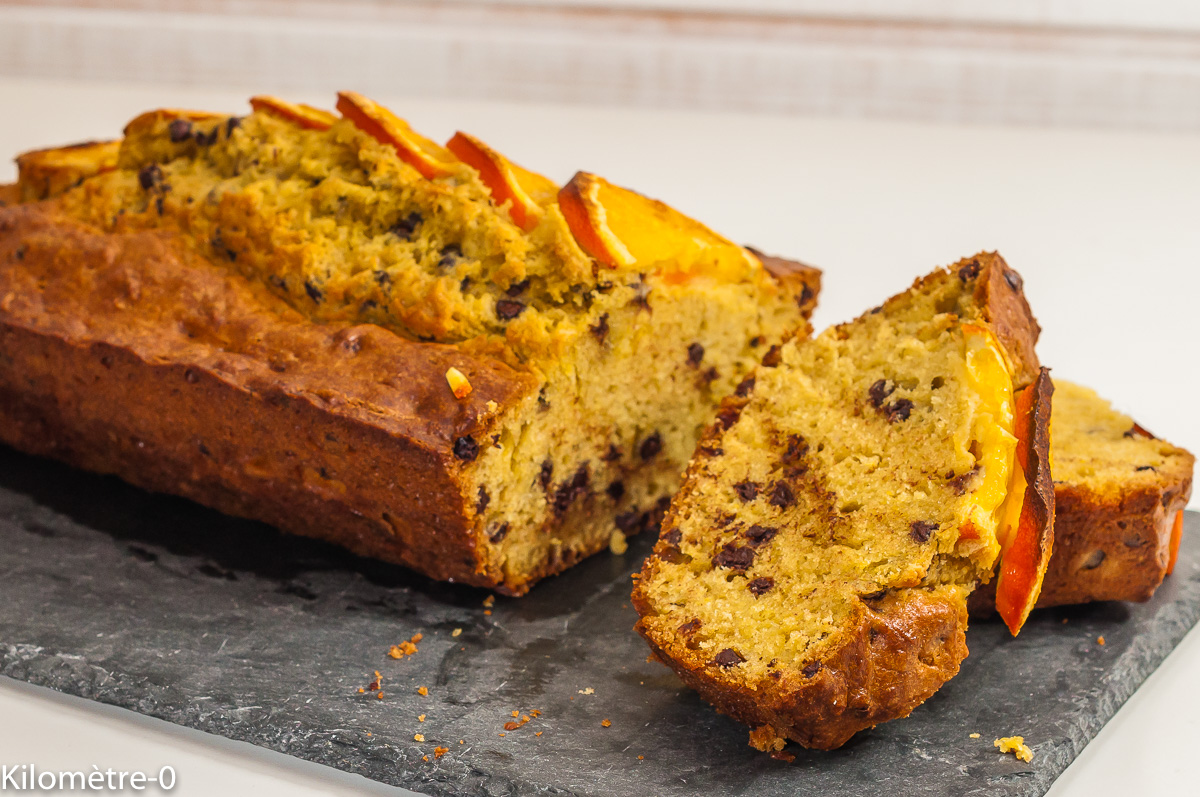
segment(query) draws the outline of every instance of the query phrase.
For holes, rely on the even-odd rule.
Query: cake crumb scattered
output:
[[[1065,625],[1066,624],[1068,623],[1068,618],[1064,617],[1061,622]]]
[[[425,738],[422,734],[418,733],[413,735],[414,741],[419,742],[424,742]]]
[[[518,710],[514,710],[511,712],[511,716],[515,718],[519,716],[519,712]]]
[[[501,737],[505,737],[506,735],[507,734],[502,732],[498,734]]]
[[[384,692],[380,691],[376,694],[376,699],[382,700],[384,696]]]
[[[461,400],[469,396],[473,389],[467,377],[460,371],[456,368],[452,367],[446,371],[445,377],[455,397]]]
[[[1033,754],[1032,749],[1025,744],[1023,736],[1013,736],[1009,737],[999,738],[994,741],[994,746],[998,748],[1002,754],[1012,752],[1016,758],[1025,762],[1031,761]]]
[[[424,762],[428,762],[429,760],[428,756],[426,755],[425,754],[422,758],[422,759]]]
[[[981,737],[981,734],[977,732],[973,732],[968,736],[972,739],[977,739]]]
[[[644,760],[644,755],[639,755],[637,756],[638,760]]]
[[[426,686],[421,686],[417,688],[417,693],[422,696],[428,696],[428,690]]]
[[[495,596],[490,594],[484,599],[483,604],[482,604],[484,608],[491,608],[495,603]]]
[[[605,718],[601,722],[602,727],[606,728],[611,727],[612,724],[610,719]]]
[[[1103,646],[1106,644],[1105,638],[1102,635],[1097,638],[1097,644]]]
[[[541,731],[539,731],[535,733],[536,738],[541,736],[543,732]]]
[[[465,740],[461,739],[458,742],[460,745],[465,744]]]
[[[419,715],[418,716],[418,721],[423,723],[426,719],[426,715],[425,714],[421,714]]]
[[[453,637],[457,637],[461,635],[462,633],[462,629],[460,628],[456,628],[452,631],[451,636]]]
[[[485,609],[483,613],[484,613],[485,616],[491,616],[493,612],[489,609]]]
[[[499,409],[498,403],[493,400],[488,400],[485,406],[489,414],[495,414]]]
[[[434,752],[435,759],[439,759],[450,751],[448,747],[436,746]]]
[[[594,694],[594,688],[590,687],[580,690],[578,690],[578,694],[585,695],[590,695]]]
[[[749,732],[749,746],[764,752],[775,751],[782,751],[786,745],[787,739],[779,733],[770,724],[765,724],[754,729]]]
[[[610,537],[609,548],[612,553],[616,555],[622,555],[626,553],[628,549],[627,539],[624,533],[619,530],[614,530]]]

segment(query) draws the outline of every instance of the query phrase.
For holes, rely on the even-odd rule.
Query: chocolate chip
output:
[[[777,481],[772,485],[769,501],[773,505],[780,508],[787,508],[793,506],[796,501],[794,493],[790,486],[781,481]]]
[[[232,116],[227,119],[225,127],[226,127],[226,136],[227,138],[231,136],[233,131],[241,125],[242,121],[242,117]]]
[[[157,187],[161,184],[163,177],[161,167],[157,164],[153,163],[145,166],[140,169],[138,175],[139,183],[143,190],[148,190]]]
[[[687,355],[688,361],[693,367],[697,367],[703,359],[705,352],[704,346],[699,343],[691,343],[687,349]]]
[[[1081,566],[1081,569],[1086,570],[1091,570],[1100,566],[1106,558],[1106,552],[1101,549],[1096,549]]]
[[[377,284],[382,287],[390,284],[392,280],[391,275],[386,271],[380,270],[376,270],[372,273]]]
[[[758,524],[754,524],[745,531],[744,535],[752,547],[757,548],[770,542],[778,534],[778,529],[773,527],[765,526]]]
[[[916,543],[923,544],[929,541],[932,532],[939,528],[939,524],[926,521],[914,521],[910,527],[910,536]]]
[[[975,476],[980,472],[978,466],[969,471],[956,477],[952,476],[952,471],[948,476],[950,484],[956,495],[964,495],[968,490],[968,483],[974,480]]]
[[[323,300],[323,292],[309,280],[304,283],[305,290],[308,295],[314,302],[319,303]]]
[[[648,516],[635,509],[617,515],[613,520],[618,529],[627,534],[634,533],[639,530],[644,526],[644,522]]]
[[[609,332],[609,315],[606,313],[599,318],[595,324],[589,327],[591,334],[596,338],[598,342],[603,344]]]
[[[887,595],[889,591],[887,588],[882,588],[873,592],[864,594],[860,596],[863,601],[872,602],[879,601]]]
[[[751,375],[743,379],[735,389],[735,395],[744,398],[749,396],[755,387],[756,381],[755,376]]]
[[[560,485],[554,497],[553,506],[555,512],[560,515],[566,512],[574,501],[587,493],[590,482],[590,470],[587,462],[581,464],[570,480]]]
[[[965,283],[970,280],[975,279],[979,274],[981,269],[981,265],[977,260],[973,259],[959,269],[958,276],[961,282]]]
[[[733,488],[743,503],[746,503],[753,500],[757,497],[760,488],[759,484],[746,480],[733,485]]]
[[[553,462],[549,459],[545,459],[540,468],[538,479],[539,483],[544,489],[548,487],[552,479],[553,471]]]
[[[471,277],[464,277],[460,282],[459,288],[460,292],[465,293],[467,292],[471,284]]]
[[[884,408],[887,419],[889,423],[893,423],[906,420],[910,417],[914,405],[912,401],[904,397],[893,402]]]
[[[496,313],[499,318],[503,320],[510,320],[515,318],[520,315],[525,308],[525,304],[521,302],[509,299],[496,301]]]
[[[216,142],[219,134],[219,127],[215,127],[206,133],[198,130],[192,135],[198,146],[210,146]]]
[[[17,261],[23,261],[25,257],[27,250],[27,246],[21,245],[15,252],[15,256]]]
[[[501,542],[507,535],[510,529],[510,524],[505,522],[493,531],[489,531],[488,537],[490,542],[494,544]]]
[[[801,673],[808,678],[812,678],[821,670],[822,666],[820,662],[809,662],[802,668]]]
[[[453,448],[454,456],[463,461],[471,461],[475,460],[479,452],[479,445],[470,435],[456,438]]]
[[[620,460],[622,455],[620,449],[614,444],[610,443],[608,448],[601,458],[603,461],[610,462]]]
[[[895,391],[895,385],[888,380],[884,379],[879,379],[871,385],[868,391],[870,402],[876,409],[881,408],[885,399]]]
[[[753,564],[754,556],[754,549],[747,547],[739,546],[732,542],[726,544],[712,561],[715,566],[743,572]]]
[[[794,465],[802,460],[806,455],[809,449],[808,442],[800,435],[793,434],[788,436],[787,443],[787,448],[782,458],[782,462],[788,465]]]
[[[199,382],[200,378],[198,374],[193,370],[189,368],[190,369],[185,370],[184,379],[190,384],[195,384]]]
[[[662,442],[661,435],[657,432],[655,432],[644,440],[643,440],[639,448],[639,455],[644,460],[650,460],[662,451]]]
[[[1153,471],[1158,472],[1154,466],[1144,465],[1146,466],[1137,466],[1134,471],[1140,472],[1149,471]]]
[[[169,124],[168,130],[170,141],[174,143],[178,143],[186,140],[191,136],[193,127],[192,122],[184,119],[176,119]]]
[[[738,652],[731,648],[726,648],[718,653],[712,661],[713,664],[722,668],[727,668],[739,665],[747,660]]]
[[[663,535],[662,539],[670,545],[678,546],[681,542],[682,537],[680,528],[672,528]]]
[[[729,403],[723,402],[718,410],[716,418],[716,426],[723,430],[727,430],[735,424],[740,417],[742,406],[738,403]]]
[[[715,366],[707,369],[700,377],[703,382],[706,386],[711,384],[711,383],[719,378],[719,372]]]
[[[772,345],[763,358],[762,363],[763,367],[769,367],[773,368],[778,366],[782,360],[781,349],[779,345]]]
[[[750,348],[757,348],[762,342],[762,338],[759,336],[755,336],[749,340],[748,344]]]
[[[490,496],[485,487],[481,485],[478,490],[478,494],[476,510],[476,514],[482,514],[486,509],[490,502]]]
[[[1130,429],[1123,433],[1123,437],[1132,438],[1136,436],[1140,436],[1149,439],[1157,439],[1154,435],[1144,428],[1139,425],[1141,424],[1134,423]]]
[[[406,217],[397,221],[389,230],[390,232],[403,240],[410,240],[412,236],[423,221],[423,217],[419,212],[413,211]]]
[[[798,304],[802,309],[806,307],[812,299],[814,295],[812,289],[808,284],[804,284],[798,300]]]
[[[530,283],[530,279],[527,278],[518,282],[511,284],[506,291],[506,294],[511,297],[515,297],[521,295],[528,287]]]
[[[648,312],[653,311],[648,299],[650,290],[646,285],[644,281],[640,281],[632,286],[636,293],[630,304]]]
[[[759,577],[750,581],[747,586],[750,592],[756,596],[760,596],[771,590],[775,585],[775,580],[771,577]]]
[[[619,501],[625,494],[625,487],[622,481],[615,481],[610,483],[606,490],[609,497],[614,501]]]
[[[441,269],[446,270],[450,269],[457,265],[464,255],[459,244],[448,244],[441,249],[438,265]]]
[[[155,198],[155,205],[157,213],[160,217],[164,215],[164,199],[161,195]]]
[[[678,626],[678,630],[681,634],[688,635],[692,635],[702,627],[702,621],[698,618],[694,618]]]
[[[1004,271],[1004,276],[1007,283],[1013,291],[1020,291],[1023,285],[1023,281],[1020,275],[1015,271],[1006,268]]]
[[[736,520],[736,516],[731,513],[726,513],[716,519],[714,522],[717,528],[726,528]]]

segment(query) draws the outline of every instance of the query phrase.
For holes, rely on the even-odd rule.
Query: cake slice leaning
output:
[[[858,731],[909,713],[957,672],[966,651],[967,597],[978,582],[989,579],[1000,561],[998,606],[1015,634],[1032,605],[1050,553],[1054,496],[1047,466],[1050,381],[1033,352],[1039,329],[1022,294],[1020,277],[996,254],[981,254],[934,273],[853,322],[830,328],[815,339],[790,341],[772,352],[724,405],[699,446],[663,524],[661,538],[637,579],[632,600],[641,617],[637,626],[657,657],[717,708],[753,728],[752,745],[780,751],[788,738],[811,748],[837,748]]]

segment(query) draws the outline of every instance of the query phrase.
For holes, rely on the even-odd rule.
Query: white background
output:
[[[1028,296],[1045,330],[1039,354],[1059,375],[1091,384],[1162,436],[1200,451],[1200,416],[1195,407],[1200,381],[1193,359],[1200,337],[1195,308],[1200,286],[1200,138],[1188,135],[1006,128],[586,107],[544,106],[380,95],[398,112],[434,138],[445,139],[458,127],[475,133],[523,164],[562,181],[580,167],[666,200],[740,241],[812,262],[826,270],[817,325],[848,319],[907,285],[914,276],[981,249],[999,249],[1025,277]],[[175,766],[181,777],[177,794],[350,794],[374,786],[304,763],[0,680],[0,759],[54,766]],[[1200,638],[1194,633],[1054,788],[1055,797],[1172,793],[1194,788],[1189,767],[1199,729],[1200,701],[1192,675],[1200,664]],[[87,138],[116,136],[124,122],[145,108],[166,105],[241,111],[246,92],[103,84],[63,84],[0,77],[0,154]],[[332,96],[291,97],[331,106]]]

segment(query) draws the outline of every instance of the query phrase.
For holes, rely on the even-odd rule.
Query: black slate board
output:
[[[553,794],[623,795],[708,793],[769,795],[866,793],[1040,795],[1194,624],[1200,612],[1200,515],[1190,512],[1178,568],[1148,605],[1106,604],[1036,613],[1018,639],[1011,639],[999,622],[976,622],[968,635],[971,652],[960,674],[907,720],[884,724],[831,754],[801,751],[790,766],[749,749],[744,728],[715,713],[661,666],[645,662],[647,648],[631,630],[630,577],[652,541],[638,540],[624,557],[600,555],[520,599],[498,599],[489,617],[482,607],[486,592],[430,582],[398,568],[358,559],[322,543],[286,537],[264,526],[228,518],[181,500],[144,493],[120,483],[0,448],[0,673],[434,795]],[[993,738],[1022,733],[1036,750],[1030,765],[995,752]],[[418,654],[398,662],[387,656],[388,647],[423,632]],[[504,732],[513,710],[543,712],[522,728]],[[384,676],[383,699],[361,692],[377,669]],[[450,749],[439,761],[432,755],[436,744]]]

